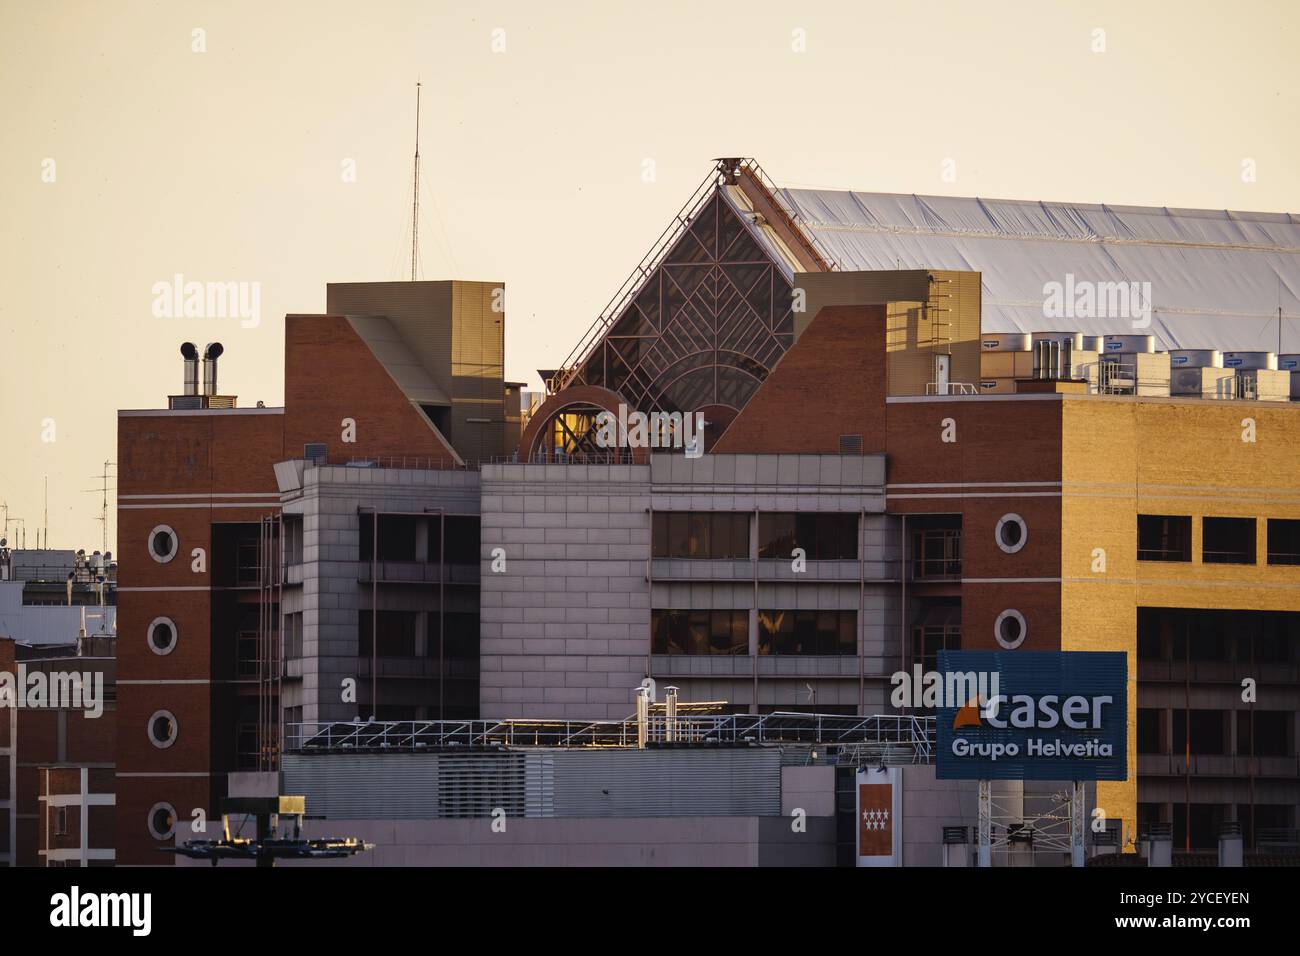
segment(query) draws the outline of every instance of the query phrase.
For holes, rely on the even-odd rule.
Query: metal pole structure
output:
[[[421,83],[417,81],[416,133],[415,138],[414,173],[413,202],[412,237],[411,281],[417,281],[418,241],[419,182],[420,162],[419,148],[420,94]]]
[[[1185,753],[1184,780],[1185,799],[1184,814],[1184,850],[1190,851],[1190,740],[1191,735],[1190,718],[1190,654],[1191,624],[1190,613],[1184,612],[1184,648],[1185,652],[1184,667],[1185,686],[1184,721]]]
[[[907,562],[907,528],[906,515],[901,515],[900,538],[900,652],[899,671],[906,671],[909,666],[907,650],[907,627],[906,623],[907,611],[907,595],[906,580],[908,571]],[[905,713],[910,712],[910,706],[906,701],[903,709]]]
[[[277,598],[276,605],[278,638],[277,645],[275,678],[277,714],[277,738],[276,759],[274,769],[278,770],[280,766],[280,756],[283,752],[285,735],[283,697],[284,644],[283,580],[285,575],[285,542],[283,512],[278,515],[279,541],[279,562],[276,579],[276,590]]]
[[[753,568],[753,617],[755,633],[754,638],[755,644],[752,648],[751,655],[753,673],[752,686],[752,699],[751,712],[756,715],[759,713],[759,662],[757,642],[757,631],[760,612],[759,601],[759,562],[758,557],[760,544],[759,537],[760,515],[756,507],[753,512],[754,542],[751,559]]]
[[[439,533],[440,537],[439,548],[439,715],[441,720],[445,715],[445,583],[447,564],[445,552],[445,509],[439,509],[440,524]]]
[[[982,868],[991,867],[991,789],[989,780],[979,780],[978,785],[978,866]]]
[[[377,509],[372,514],[372,567],[371,571],[372,585],[372,640],[371,659],[372,681],[371,704],[369,717],[374,718],[378,717],[377,674],[377,663],[378,659],[377,650],[378,640],[377,617],[377,569],[379,513]]]
[[[859,678],[858,714],[863,714],[865,710],[865,579],[866,535],[866,510],[862,507],[859,514],[858,546],[859,550],[859,599],[858,618],[855,636],[857,647]]]
[[[1085,834],[1086,830],[1085,815],[1085,809],[1086,797],[1084,784],[1080,781],[1074,781],[1072,785],[1070,803],[1071,862],[1072,867],[1083,867],[1085,863]]]

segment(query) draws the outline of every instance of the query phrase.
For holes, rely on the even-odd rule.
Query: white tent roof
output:
[[[1161,348],[1218,348],[1226,350],[1277,351],[1279,303],[1285,316],[1282,352],[1300,352],[1300,218],[1291,214],[1178,209],[795,189],[782,189],[780,194],[801,224],[843,271],[926,268],[982,272],[984,331],[1027,332],[1068,327],[1089,334],[1152,332]],[[1130,317],[1052,319],[1044,317],[1045,283],[1066,283],[1069,274],[1076,282],[1149,282],[1153,313],[1150,329],[1135,329]]]

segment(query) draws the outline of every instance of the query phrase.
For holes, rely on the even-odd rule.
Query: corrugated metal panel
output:
[[[510,817],[635,817],[779,815],[781,752],[775,748],[754,749],[611,751],[539,751],[454,755],[428,753],[283,755],[284,792],[305,795],[309,812],[335,819],[404,819],[487,818],[499,807]]]
[[[555,815],[561,817],[628,817],[774,815],[780,814],[780,752],[775,748],[727,750],[661,750],[600,752],[560,751],[555,752]]]
[[[1300,280],[1300,220],[1291,214],[1134,207],[795,189],[784,189],[780,197],[796,211],[803,226],[845,271],[931,268],[982,272],[985,297],[984,330],[1037,332],[1044,327],[1044,285],[1072,276],[1079,282],[1149,282],[1155,311],[1150,331],[1165,348],[1275,349],[1280,276],[1283,312],[1294,316]],[[1100,316],[1070,320],[1071,327],[1087,334],[1132,333],[1132,316]],[[1296,322],[1290,321],[1287,336],[1296,335]]]
[[[284,753],[282,760],[285,793],[305,796],[308,814],[322,814],[332,820],[359,819],[429,819],[437,816],[437,798],[439,791],[439,764],[437,756],[417,753],[396,754],[335,754],[316,756]]]

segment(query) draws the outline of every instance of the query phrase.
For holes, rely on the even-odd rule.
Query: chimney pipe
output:
[[[183,394],[187,396],[198,396],[198,366],[199,356],[196,346],[190,342],[186,342],[181,345],[180,350],[183,357],[184,373]]]
[[[203,394],[207,396],[217,395],[217,360],[224,352],[223,346],[217,342],[207,344],[203,354]]]

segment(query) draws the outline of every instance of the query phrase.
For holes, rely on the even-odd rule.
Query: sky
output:
[[[755,156],[780,186],[1300,213],[1300,4],[1287,0],[1223,2],[762,2],[447,2],[0,0],[0,263],[0,517],[25,519],[27,547],[35,547],[48,475],[48,537],[51,547],[101,548],[99,474],[116,456],[116,409],[160,407],[181,388],[180,342],[222,341],[221,390],[245,405],[282,403],[283,315],[324,311],[326,282],[409,279],[415,82],[422,83],[420,277],[502,281],[506,287],[506,376],[541,387],[535,370],[559,365],[719,156]],[[259,309],[190,317],[166,315],[157,285],[182,281],[241,283]]]

